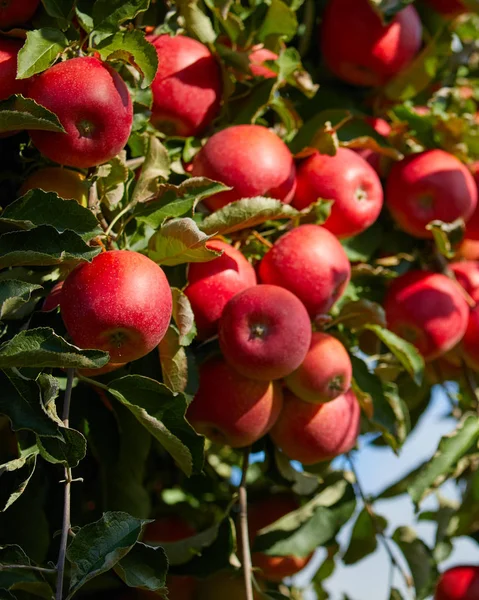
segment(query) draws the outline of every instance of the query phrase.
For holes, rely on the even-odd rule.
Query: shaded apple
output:
[[[17,69],[17,59],[19,50],[22,48],[24,41],[20,40],[8,38],[0,38],[0,100],[4,100],[14,94],[21,94],[25,95],[28,83],[27,79],[16,79]],[[1,18],[2,8],[0,8],[0,22]]]
[[[249,379],[240,374],[220,357],[212,357],[202,364],[199,369],[199,387],[193,401],[189,406],[186,415],[188,420],[198,432],[215,442],[237,448],[250,445],[267,433],[276,421],[282,406],[282,395],[281,386],[275,382],[267,382]]]
[[[363,159],[367,161],[380,177],[385,176],[386,166],[390,164],[390,159],[377,152],[374,150],[367,148],[355,149],[355,152],[360,155]],[[391,126],[384,119],[375,117],[368,116],[364,118],[366,122],[374,129],[376,133],[386,138],[391,134]]]
[[[24,24],[32,18],[36,11],[40,3],[40,0],[3,0],[0,4],[0,29],[7,29]]]
[[[295,294],[303,303],[313,319],[328,312],[336,301],[342,296],[350,279],[351,269],[346,253],[336,237],[323,227],[315,225],[302,225],[281,236],[263,258],[259,267],[259,275],[262,282],[283,287]]]
[[[349,237],[362,232],[375,222],[379,215],[383,204],[383,192],[380,180],[377,174],[368,162],[352,150],[345,148],[338,148],[336,155],[331,156],[317,152],[299,163],[297,170],[297,186],[292,204],[296,208],[302,210],[320,198],[334,201],[330,214],[323,227],[339,237]]]
[[[285,143],[272,131],[260,125],[239,125],[226,128],[211,136],[194,159],[192,170],[192,176],[203,176],[223,183],[234,188],[206,198],[203,202],[210,210],[216,210],[236,200],[243,198],[259,196],[267,196],[289,203],[293,196],[295,185],[295,168],[292,155]]]
[[[434,600],[477,600],[479,597],[479,566],[473,565],[460,565],[450,568],[441,574],[437,583]]]
[[[226,304],[235,294],[256,284],[256,274],[254,269],[241,252],[229,244],[220,240],[211,240],[206,243],[207,248],[219,251],[224,251],[222,255],[214,260],[202,263],[190,263],[188,270],[188,285],[184,291],[190,302],[193,310],[199,339],[206,339],[216,334],[220,317]]]
[[[306,465],[314,464],[323,461],[329,460],[352,449],[355,444],[359,434],[360,420],[360,409],[359,404],[352,390],[325,404],[315,404],[304,402],[287,390],[284,394],[284,404],[280,415],[270,434],[273,441],[286,455],[289,459],[298,461]]]
[[[160,267],[147,257],[136,252],[124,250],[115,250],[102,253],[96,256],[91,263],[82,263],[70,273],[63,284],[60,302],[61,315],[69,334],[76,345],[82,348],[94,348],[108,351],[112,363],[124,363],[136,360],[147,354],[157,346],[165,334],[172,314],[172,295],[166,276]]]
[[[42,305],[41,312],[48,312],[53,310],[59,307],[63,285],[64,281],[60,281],[55,284],[49,293],[46,297]]]
[[[20,194],[23,195],[28,191],[34,189],[41,189],[46,192],[55,192],[60,197],[64,199],[73,199],[86,208],[88,204],[88,186],[82,173],[70,169],[58,167],[46,167],[34,172],[25,180],[20,189]]]

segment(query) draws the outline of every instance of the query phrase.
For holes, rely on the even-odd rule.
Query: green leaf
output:
[[[168,221],[151,237],[148,246],[148,256],[155,262],[161,265],[169,266],[173,266],[189,262],[204,262],[212,260],[220,255],[217,251],[210,250],[206,247],[206,243],[212,236],[204,233],[199,229],[195,221],[190,218],[176,218]]]
[[[369,0],[369,2],[374,9],[382,19],[384,23],[389,23],[393,19],[396,14],[402,10],[408,5],[414,2],[414,0]]]
[[[173,312],[172,316],[179,332],[179,344],[183,346],[189,346],[195,337],[197,332],[194,318],[194,314],[189,299],[182,291],[177,288],[172,288],[173,304]]]
[[[148,542],[154,545],[160,545],[165,551],[170,565],[178,566],[186,564],[195,556],[201,555],[204,549],[212,546],[218,536],[218,533],[223,521],[219,522],[199,533],[181,540],[169,542]]]
[[[160,547],[155,548],[140,542],[137,542],[126,556],[117,563],[114,569],[117,574],[129,587],[140,588],[145,590],[154,591],[162,590],[165,586],[168,561],[164,549]]]
[[[449,223],[445,223],[441,221],[433,221],[426,226],[427,230],[432,231],[436,246],[440,253],[447,258],[450,259],[454,257],[456,253],[456,249],[464,237],[465,231],[465,225],[464,220],[461,218],[453,222]]]
[[[55,114],[38,104],[33,100],[25,98],[20,95],[15,95],[6,100],[0,102],[0,132],[11,132],[25,129],[32,130],[40,130],[65,133],[65,131]]]
[[[264,197],[253,197],[239,200],[231,203],[213,213],[205,218],[201,224],[202,230],[209,234],[219,234],[224,235],[247,228],[253,228],[267,221],[277,219],[288,219],[299,215],[298,211],[292,207],[278,200]]]
[[[368,262],[381,245],[384,236],[383,227],[377,222],[363,232],[355,236],[341,240],[341,244],[345,251],[350,262]]]
[[[22,331],[10,340],[6,341],[0,345],[0,368],[23,367],[33,367],[80,368],[93,369],[102,367],[109,361],[109,353],[98,350],[82,350],[68,343],[50,328],[43,327]]]
[[[422,540],[417,537],[413,529],[406,527],[399,527],[394,533],[392,538],[401,550],[410,568],[415,587],[417,600],[424,600],[429,597],[433,591],[438,575],[436,566],[430,550]]]
[[[392,332],[378,325],[368,324],[364,328],[374,332],[383,343],[385,344],[401,363],[417,385],[421,385],[424,373],[424,360],[419,352],[411,343],[407,342]]]
[[[38,265],[43,266],[55,265],[65,263],[73,265],[79,262],[90,261],[101,252],[101,248],[88,246],[79,235],[69,230],[60,233],[52,226],[42,225],[30,230],[9,232],[0,236],[0,268],[25,265],[32,266]]]
[[[273,101],[274,97],[274,91],[278,85],[275,79],[271,78],[262,81],[254,87],[253,91],[246,98],[241,100],[232,112],[232,124],[235,125],[255,123]]]
[[[0,319],[8,318],[13,313],[25,304],[30,301],[32,293],[42,288],[41,286],[13,279],[8,280],[0,280]]]
[[[75,0],[42,0],[44,8],[49,15],[54,18],[59,19],[61,26],[67,28],[74,8]]]
[[[4,464],[0,466],[0,512],[6,511],[21,495],[25,490],[33,474],[35,469],[38,450],[33,447],[30,451],[23,453],[21,457]]]
[[[358,515],[352,531],[348,548],[342,559],[345,565],[350,565],[358,562],[375,551],[377,547],[377,526],[383,532],[387,525],[387,521],[379,515],[375,515],[376,527],[374,525],[372,516],[364,507]]]
[[[266,16],[262,23],[258,34],[258,38],[261,42],[265,42],[269,36],[277,36],[289,41],[296,35],[298,27],[298,22],[294,10],[281,0],[271,0]]]
[[[138,70],[142,77],[141,89],[148,88],[154,80],[158,67],[158,56],[155,48],[150,42],[146,40],[143,32],[137,29],[122,31],[118,31],[112,36],[105,39],[96,46],[95,49],[104,61],[111,61],[118,60],[130,64]]]
[[[176,4],[177,4],[180,13],[184,20],[186,30],[194,37],[205,44],[211,44],[215,42],[216,38],[216,34],[212,23],[208,16],[200,9],[198,0],[177,0]]]
[[[62,427],[61,432],[65,440],[63,441],[53,438],[47,438],[37,437],[37,443],[41,456],[50,463],[63,465],[74,469],[86,455],[86,439],[81,433],[73,429]]]
[[[68,41],[65,35],[61,30],[48,27],[27,32],[27,38],[25,43],[18,54],[17,75],[17,79],[25,79],[42,72],[49,68],[56,61],[59,56],[68,46]]]
[[[37,226],[46,225],[53,227],[60,233],[71,230],[87,241],[100,234],[101,230],[97,219],[89,209],[82,206],[75,200],[66,200],[60,197],[55,193],[36,189],[29,191],[23,196],[6,207],[0,217],[0,228],[7,227],[23,230],[30,230]]]
[[[133,547],[140,539],[145,525],[148,521],[137,519],[123,512],[106,512],[97,522],[86,525],[78,531],[69,546],[67,552],[67,558],[71,565],[71,578],[69,599],[87,582],[114,567]]]
[[[97,171],[97,188],[99,201],[105,204],[108,210],[114,211],[124,197],[126,184],[129,176],[129,171],[121,155],[119,155],[107,163],[100,166]]]
[[[109,391],[132,412],[144,426],[163,446],[173,457],[185,474],[189,475],[201,471],[203,464],[204,437],[198,435],[184,418],[187,406],[186,396],[179,394],[175,394],[164,385],[146,377],[133,375],[114,380],[109,387]]]
[[[159,187],[158,178],[167,180],[170,172],[170,167],[168,153],[166,149],[157,137],[153,135],[149,135],[147,139],[145,161],[142,167],[140,175],[133,192],[131,203],[132,205],[150,200],[158,195]]]
[[[414,503],[419,504],[426,495],[434,488],[441,484],[447,477],[460,458],[470,449],[473,444],[477,444],[479,437],[479,421],[476,415],[467,414],[463,418],[454,431],[442,438],[435,454],[419,471],[409,486],[408,491]]]
[[[4,571],[0,568],[0,588],[8,589],[12,588],[15,590],[29,592],[35,590],[34,596],[40,596],[44,598],[53,598],[53,592],[43,578],[39,573],[29,569],[21,569]],[[7,545],[0,548],[0,567],[10,565],[31,566],[32,562],[19,545]]]
[[[158,347],[163,379],[166,386],[174,392],[185,392],[188,382],[188,363],[185,349],[180,343],[178,330],[173,326],[170,325],[165,336],[161,341]]]
[[[96,0],[93,7],[92,20],[95,32],[116,32],[119,25],[128,20],[133,20],[139,14],[147,10],[150,4],[150,0]]]

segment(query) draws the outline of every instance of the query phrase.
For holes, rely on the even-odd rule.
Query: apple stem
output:
[[[240,511],[239,515],[241,540],[242,544],[242,562],[245,586],[246,594],[246,600],[254,600],[252,578],[252,566],[250,546],[249,542],[248,523],[247,500],[247,491],[246,478],[249,464],[250,450],[250,446],[244,450],[241,481],[239,487],[239,501]]]
[[[68,538],[71,527],[71,490],[72,476],[70,467],[65,467],[65,477],[64,504],[62,529],[59,553],[57,565],[57,582],[55,600],[62,600],[63,594],[63,588],[65,567]],[[62,420],[65,428],[69,428],[69,419],[72,389],[75,370],[70,367],[67,371],[67,383],[64,398],[64,403],[63,407]]]

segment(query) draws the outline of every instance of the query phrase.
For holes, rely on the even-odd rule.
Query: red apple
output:
[[[30,97],[57,115],[66,133],[42,131],[30,131],[30,136],[35,146],[49,159],[64,165],[82,168],[88,168],[108,161],[119,153],[127,143],[131,130],[133,114],[131,98],[124,82],[115,70],[93,57],[81,57],[58,63],[33,79],[28,91]]]
[[[308,313],[301,301],[292,293],[281,287],[273,285],[257,285],[238,293],[226,304],[219,322],[219,340],[221,349],[226,360],[240,373],[246,377],[266,381],[282,378],[293,372],[303,361],[308,351],[311,340],[311,325]]]
[[[227,302],[237,293],[249,287],[256,285],[256,275],[254,269],[241,252],[230,245],[219,240],[212,240],[206,243],[208,248],[224,252],[221,256],[211,261],[202,263],[190,263],[188,270],[188,279],[189,283],[184,292],[189,299],[194,313],[199,339],[206,339],[216,334],[218,326],[218,321]]]
[[[479,371],[479,346],[478,342],[479,336],[479,305],[476,305],[474,308],[470,309],[466,332],[462,340],[463,355],[466,361],[475,371]]]
[[[354,392],[350,390],[329,403],[319,404],[304,402],[289,392],[285,392],[283,408],[277,421],[270,433],[273,442],[292,460],[296,460],[306,465],[314,464],[319,462],[329,460],[352,449],[355,444],[359,434],[360,420],[360,408]]]
[[[449,265],[457,280],[460,284],[472,298],[474,301],[479,302],[479,262],[473,261],[465,261],[461,262],[454,262]]]
[[[456,251],[456,257],[461,258],[465,260],[470,260],[474,261],[479,260],[479,240],[475,240],[464,238],[461,243],[458,247]],[[469,224],[474,217],[473,216],[469,222]]]
[[[61,281],[55,284],[48,295],[46,297],[43,303],[41,310],[43,312],[47,312],[51,311],[55,309],[60,305],[60,301],[63,284],[65,282]]]
[[[27,80],[16,80],[17,66],[17,59],[18,53],[24,42],[16,39],[0,38],[0,100],[4,100],[14,94],[26,94]],[[2,10],[0,7],[0,20]]]
[[[422,25],[417,12],[413,6],[408,6],[396,14],[391,23],[383,24],[379,16],[373,9],[368,0],[330,0],[323,17],[321,32],[321,50],[326,64],[336,76],[351,84],[365,86],[379,86],[384,84],[400,72],[409,66],[421,48],[422,36]]]
[[[434,10],[443,15],[447,17],[454,17],[464,13],[468,12],[467,7],[459,0],[424,0],[427,4],[431,6]]]
[[[387,179],[386,194],[386,203],[396,221],[403,230],[417,238],[432,238],[434,234],[426,229],[426,225],[434,219],[449,223],[461,218],[467,221],[476,209],[478,194],[474,180],[468,169],[454,156],[442,150],[437,149],[410,155],[393,166]]]
[[[187,411],[187,418],[197,431],[215,442],[238,448],[250,445],[267,433],[277,419],[282,406],[282,393],[280,385],[275,382],[267,382],[249,379],[237,372],[219,356],[208,360],[199,367],[199,388]]]
[[[248,506],[248,525],[250,542],[252,548],[258,531],[272,524],[281,518],[299,508],[299,503],[293,494],[287,493],[269,495],[262,499],[251,502]],[[286,556],[272,556],[258,552],[252,552],[252,565],[259,569],[258,575],[267,580],[280,583],[285,577],[290,577],[303,569],[308,563],[312,555],[306,557]]]
[[[351,267],[345,252],[338,239],[323,227],[315,225],[303,225],[290,231],[277,240],[272,249],[269,250],[260,263],[259,274],[262,282],[283,287],[295,294],[303,303],[313,319],[328,312],[333,305],[343,294],[349,281],[351,273]]]
[[[255,77],[261,77],[267,79],[276,78],[278,74],[264,64],[267,61],[272,60],[274,61],[278,59],[278,55],[272,51],[259,45],[252,47],[249,54],[250,70]]]
[[[367,161],[380,177],[384,176],[385,166],[384,164],[387,159],[378,152],[371,149],[363,148],[365,149],[355,149],[355,152],[360,155],[363,159]],[[369,117],[369,116],[364,119],[378,134],[386,138],[391,134],[391,127],[383,118]]]
[[[398,335],[415,345],[426,361],[430,361],[444,354],[455,346],[462,338],[466,330],[469,309],[457,283],[442,274],[416,270],[412,270],[394,280],[387,293],[384,305],[388,327]]]
[[[210,125],[219,112],[223,86],[221,72],[218,62],[205,45],[191,38],[181,35],[162,35],[148,37],[149,41],[155,46],[159,61],[158,71],[151,87],[153,94],[153,103],[151,119],[153,126],[170,135],[185,137],[197,135]]]
[[[0,4],[0,29],[6,30],[7,29],[24,24],[32,18],[40,3],[40,0],[3,0]]]
[[[469,240],[479,241],[479,202],[472,215],[466,224],[465,238]],[[469,169],[474,179],[476,190],[479,190],[479,160],[470,165]]]
[[[172,314],[172,296],[168,282],[161,268],[149,258],[136,252],[121,250],[114,250],[97,255],[91,263],[84,263],[75,268],[68,276],[63,285],[60,303],[61,314],[66,327],[75,344],[82,348],[95,348],[108,351],[112,363],[124,363],[136,360],[147,354],[157,346],[165,334]]]
[[[226,128],[213,135],[195,157],[192,169],[192,176],[203,176],[223,183],[234,188],[229,191],[221,192],[204,200],[204,204],[211,210],[216,210],[233,201],[248,197],[261,196],[269,196],[287,203],[291,201],[295,186],[295,167],[291,153],[286,145],[273,131],[258,125],[239,125]]]
[[[434,600],[477,600],[479,597],[479,566],[467,565],[461,565],[449,569],[441,575],[437,583]]]
[[[368,163],[354,151],[346,148],[339,148],[335,156],[324,155],[317,152],[301,162],[297,169],[297,185],[293,202],[293,206],[298,209],[304,209],[319,198],[334,200],[330,215],[323,226],[338,237],[350,237],[363,231],[375,222],[379,215],[383,204],[383,191],[378,175]]]
[[[304,401],[315,403],[321,403],[330,401],[345,393],[351,387],[352,367],[348,352],[338,339],[326,333],[316,332],[312,336],[310,348],[302,364],[291,374],[286,379],[286,384],[293,393]]]

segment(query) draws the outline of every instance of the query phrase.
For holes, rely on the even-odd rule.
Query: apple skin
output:
[[[320,198],[334,200],[330,214],[323,227],[338,237],[349,237],[362,232],[375,222],[379,215],[383,204],[383,192],[380,180],[377,174],[368,162],[352,150],[339,147],[335,156],[330,156],[317,152],[301,162],[297,168],[297,186],[292,205],[300,210],[305,208]]]
[[[89,168],[106,162],[115,156],[125,147],[131,131],[133,115],[132,103],[127,87],[117,72],[94,57],[81,57],[58,63],[33,79],[28,91],[29,97],[56,114],[66,132],[29,131],[32,142],[43,155],[56,163],[79,168]]]
[[[479,566],[467,565],[460,565],[449,569],[441,574],[437,583],[434,600],[477,600],[479,597]]]
[[[46,297],[42,305],[41,312],[49,312],[55,309],[60,306],[60,300],[64,281],[60,281],[55,284],[48,295]]]
[[[302,364],[285,379],[285,383],[292,392],[303,401],[314,403],[321,403],[328,402],[347,392],[351,385],[352,373],[352,367],[348,352],[338,339],[326,333],[313,332],[310,348]]]
[[[475,210],[472,215],[469,219],[466,224],[465,237],[464,241],[469,240],[475,241],[479,241],[479,201]],[[479,161],[476,161],[469,166],[470,171],[474,179],[476,189],[479,195]]]
[[[259,45],[251,48],[249,55],[249,63],[250,70],[253,76],[268,79],[276,78],[278,74],[264,64],[266,61],[278,59],[278,55],[272,51]]]
[[[220,571],[211,576],[206,579],[199,582],[197,595],[194,600],[245,600],[246,596],[246,592],[242,574],[225,571]],[[253,596],[254,600],[264,600],[264,596],[253,589]]]
[[[321,31],[321,48],[323,57],[330,70],[339,78],[351,84],[362,86],[379,86],[384,84],[408,66],[420,50],[422,41],[422,25],[417,12],[413,6],[409,6],[397,13],[389,25],[383,25],[379,16],[373,9],[367,0],[330,0],[324,14]]]
[[[0,7],[0,29],[5,30],[19,25],[23,25],[32,18],[40,3],[40,0],[4,0]]]
[[[464,261],[460,262],[450,263],[449,267],[453,272],[458,282],[472,298],[475,302],[479,302],[479,262],[473,261]]]
[[[301,301],[292,293],[282,287],[263,284],[248,288],[238,293],[226,304],[219,322],[219,341],[222,352],[227,362],[245,377],[262,381],[269,381],[287,376],[300,366],[305,358],[311,343],[311,325],[308,313]]]
[[[74,343],[81,348],[94,348],[109,351],[111,363],[124,363],[136,360],[147,354],[157,346],[166,333],[172,314],[172,295],[166,276],[160,267],[150,259],[136,252],[123,250],[113,250],[97,255],[91,263],[84,263],[75,268],[66,278],[62,290],[60,302],[60,310],[65,325]]]
[[[385,175],[386,167],[385,163],[389,164],[390,159],[371,149],[365,148],[353,150],[360,156],[367,161],[381,178]],[[385,138],[389,137],[392,131],[391,126],[384,120],[385,119],[367,116],[365,120],[377,133]]]
[[[248,505],[248,524],[250,543],[252,549],[258,531],[299,508],[299,504],[294,495],[287,493],[270,495],[260,500],[252,502]],[[306,557],[286,556],[272,556],[259,552],[252,551],[252,565],[259,569],[258,576],[266,580],[274,582],[281,582],[284,578],[289,577],[299,572],[308,564],[312,555]]]
[[[305,465],[310,465],[329,460],[352,449],[355,444],[359,434],[360,422],[360,409],[359,404],[352,390],[327,403],[321,404],[315,404],[304,402],[287,390],[284,394],[283,408],[279,417],[270,434],[273,441],[285,454],[289,459],[298,461]]]
[[[185,137],[196,136],[205,130],[219,113],[223,86],[220,66],[208,48],[203,44],[189,37],[180,35],[171,36],[170,35],[151,36],[147,38],[155,47],[158,55],[159,63],[158,70],[151,87],[153,94],[153,101],[151,121],[156,128],[170,135]]]
[[[441,274],[416,270],[412,270],[400,276],[392,282],[387,293],[384,304],[388,328],[401,337],[414,344],[426,361],[430,361],[444,354],[453,348],[462,338],[466,330],[469,309],[458,283]]]
[[[221,256],[211,261],[200,263],[190,263],[188,270],[188,278],[189,284],[184,291],[190,302],[194,313],[198,339],[205,340],[217,333],[219,319],[227,302],[237,293],[252,286],[256,285],[257,281],[255,270],[239,250],[220,240],[212,240],[207,242],[206,246],[211,249],[224,252]]]
[[[455,17],[461,14],[468,12],[468,10],[464,4],[458,0],[424,0],[424,2],[433,8],[437,12],[447,17]]]
[[[343,294],[351,276],[351,267],[345,251],[335,236],[323,227],[315,225],[302,225],[290,231],[277,240],[273,247],[264,256],[259,267],[259,275],[262,282],[283,287],[295,294],[304,303],[312,319],[328,312],[333,305]]]
[[[18,51],[23,47],[23,41],[15,39],[4,38],[0,38],[0,100],[4,100],[14,94],[21,94],[25,95],[29,81],[25,79],[21,80],[16,79]],[[0,16],[2,10],[0,7]]]
[[[25,181],[20,189],[20,194],[23,195],[28,191],[34,189],[41,189],[46,192],[55,192],[60,197],[64,199],[73,199],[86,208],[88,204],[88,186],[85,181],[85,176],[77,171],[59,167],[46,167],[32,173]]]
[[[386,203],[392,215],[400,227],[409,234],[419,238],[432,238],[434,234],[426,229],[426,225],[433,220],[439,220],[449,223],[461,217],[466,221],[472,216],[476,208],[478,195],[474,180],[468,169],[454,156],[442,150],[437,149],[410,155],[392,167],[386,185]]]
[[[475,307],[470,309],[466,332],[462,340],[461,346],[463,351],[463,355],[468,365],[476,371],[479,371],[479,347],[478,343],[479,335],[479,307],[477,304]]]
[[[464,238],[461,243],[456,250],[456,258],[461,258],[465,260],[472,260],[474,261],[479,260],[479,240],[475,240]]]
[[[282,388],[277,382],[266,382],[249,379],[240,374],[220,357],[212,357],[202,364],[199,369],[199,388],[186,413],[186,417],[196,430],[211,440],[235,448],[241,448],[252,444],[266,434],[271,428],[278,417],[282,407]]]
[[[212,212],[236,200],[243,198],[258,196],[268,196],[290,204],[294,193],[296,172],[292,155],[285,143],[272,131],[260,125],[238,125],[226,128],[211,136],[205,145],[195,157],[192,168],[192,175],[207,177],[233,187],[230,191],[220,192],[202,201]]]

